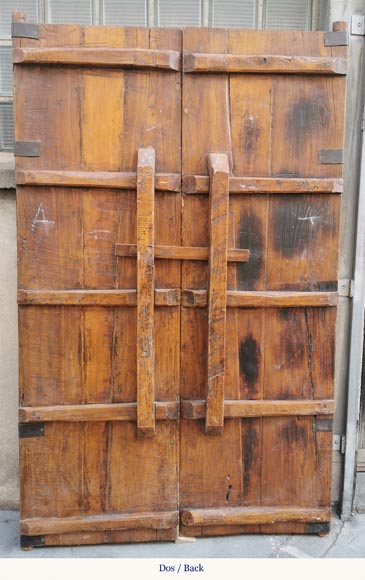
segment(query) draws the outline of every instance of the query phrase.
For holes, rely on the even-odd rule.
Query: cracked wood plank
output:
[[[154,233],[155,151],[151,149],[138,149],[137,179],[137,423],[139,433],[148,436],[155,435],[155,416],[154,409],[155,387],[154,318]]]
[[[227,271],[228,221],[229,197],[228,185],[229,173],[228,156],[221,154],[210,154],[209,159],[210,189],[209,200],[209,226],[210,230],[209,265],[208,311],[207,394],[206,433],[218,434],[223,430],[224,412],[225,351],[226,331],[226,305]]]

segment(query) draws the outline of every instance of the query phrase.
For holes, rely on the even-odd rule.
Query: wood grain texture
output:
[[[63,405],[54,406],[34,407],[23,407],[19,408],[19,421],[23,423],[32,422],[67,421],[135,421],[137,417],[137,403],[112,403],[110,404]],[[179,405],[175,402],[164,402],[160,401],[155,403],[156,420],[176,420],[179,416]]]
[[[149,436],[155,433],[154,401],[155,397],[155,363],[154,340],[154,215],[154,205],[155,183],[154,179],[155,167],[155,153],[153,149],[138,149],[137,179],[137,422],[140,433]]]
[[[284,401],[256,400],[258,401],[240,400],[224,400],[224,417],[230,418],[239,417],[281,416],[300,415],[300,416],[315,415],[333,415],[335,410],[335,405],[333,400],[318,400]],[[188,419],[203,419],[206,415],[206,403],[203,401],[190,401],[184,400],[181,406],[181,417]]]
[[[190,73],[194,72],[201,73],[217,72],[230,73],[251,73],[253,72],[261,74],[265,73],[272,74],[300,74],[345,75],[347,72],[347,63],[346,59],[336,58],[312,57],[301,57],[277,55],[252,55],[197,53],[184,53],[184,73]]]
[[[131,528],[133,529],[140,528],[165,529],[177,526],[178,520],[178,516],[177,512],[159,512],[155,513],[125,514],[108,514],[80,517],[56,518],[39,518],[25,519],[20,522],[20,530],[22,534],[29,535],[37,535],[87,531],[107,530]]]
[[[340,63],[346,58],[347,47],[326,47],[321,32],[203,29],[164,29],[39,25],[39,39],[14,38],[14,49],[68,56],[75,64],[15,64],[15,139],[39,142],[39,158],[17,157],[18,202],[20,387],[20,417],[23,422],[45,422],[45,436],[20,440],[21,520],[43,526],[46,545],[174,540],[179,508],[199,518],[180,527],[189,536],[246,533],[305,533],[313,514],[329,521],[332,433],[312,430],[315,417],[332,417],[337,289],[337,254],[342,166],[319,163],[319,151],[343,148],[344,75],[303,73],[307,66]],[[227,192],[226,285],[223,296],[226,306],[224,373],[224,428],[218,438],[205,433],[209,324],[210,181],[207,158],[219,154],[228,158]],[[155,192],[145,218],[154,231],[154,273],[145,296],[147,323],[154,322],[142,336],[153,339],[155,392],[148,410],[155,413],[154,437],[138,436],[138,298],[139,280],[137,232],[152,233],[140,224],[138,196],[138,149],[155,150]],[[169,66],[172,53],[178,62],[183,52],[219,58],[220,66],[244,61],[257,68],[248,72],[195,72],[183,75],[177,70],[148,66],[154,53]],[[300,63],[301,74],[280,74],[275,67],[277,54],[287,69]],[[61,531],[56,525],[65,526],[76,517],[78,530]],[[125,66],[127,55],[138,55],[140,66]],[[94,65],[94,61],[112,54],[120,60]],[[76,56],[88,55],[89,64],[76,64]],[[114,514],[129,525],[111,524]],[[171,516],[160,529],[158,524],[167,512]],[[153,247],[145,238],[143,248]]]
[[[208,347],[207,354],[206,433],[217,434],[222,431],[224,415],[223,408],[225,376],[226,308],[227,264],[228,224],[228,205],[229,197],[228,184],[229,168],[227,156],[216,154],[209,157],[210,186],[209,199],[209,236],[210,240],[209,253],[208,311]]]
[[[129,290],[78,290],[64,291],[56,290],[52,291],[30,290],[22,290],[18,291],[18,304],[39,305],[68,305],[72,306],[79,305],[89,306],[93,305],[98,306],[137,306],[137,289],[131,289]],[[180,303],[180,289],[154,289],[154,304],[157,306],[178,306]]]
[[[56,65],[63,64],[78,66],[113,67],[125,67],[142,68],[169,69],[175,71],[180,70],[180,53],[175,51],[120,48],[96,48],[84,47],[80,48],[74,47],[44,48],[15,48],[13,52],[13,64],[25,63],[50,64]]]
[[[132,172],[94,171],[90,172],[84,171],[29,171],[16,171],[16,183],[19,185],[38,185],[69,186],[107,188],[120,189],[136,189],[137,178],[136,173]],[[156,190],[176,192],[180,192],[181,176],[173,173],[160,173],[155,175],[155,180]],[[93,159],[92,165],[96,166],[96,161]]]
[[[343,190],[343,181],[340,179],[307,179],[260,177],[243,177],[235,176],[229,178],[229,190],[230,194],[271,193],[311,193],[341,193]],[[201,175],[183,175],[182,180],[182,192],[190,194],[209,193],[209,176]],[[247,151],[245,151],[245,155],[235,157],[235,167],[238,162],[248,164],[247,155]],[[252,151],[252,156],[255,156],[255,170],[257,173],[258,167],[257,158],[255,155],[256,151]],[[236,101],[242,105],[242,99],[240,94]],[[245,165],[245,171],[249,173],[249,168]],[[241,167],[236,171],[242,172]],[[266,171],[262,168],[262,174]],[[248,134],[247,139],[250,139]]]
[[[257,308],[266,307],[266,308],[278,306],[284,308],[292,307],[296,306],[300,307],[311,306],[336,306],[338,301],[338,296],[337,292],[289,292],[285,291],[281,292],[267,291],[268,292],[250,291],[240,291],[228,290],[226,294],[226,307],[244,307]],[[206,290],[182,290],[182,304],[187,307],[203,307],[207,306],[208,300],[208,294]]]
[[[291,507],[285,508],[274,507],[270,508],[259,508],[255,509],[247,508],[233,508],[209,509],[183,510],[181,516],[183,525],[214,525],[225,524],[229,525],[242,524],[253,524],[258,523],[263,524],[267,524],[279,522],[294,522],[307,521],[318,522],[329,521],[331,516],[331,509],[307,509]]]
[[[154,251],[155,258],[163,259],[184,260],[196,260],[200,261],[209,259],[209,248],[182,246],[163,246],[155,245]],[[227,249],[227,261],[236,262],[247,262],[249,259],[249,250],[231,249]],[[130,244],[116,244],[116,255],[121,256],[135,257],[137,254],[137,249],[136,245]]]

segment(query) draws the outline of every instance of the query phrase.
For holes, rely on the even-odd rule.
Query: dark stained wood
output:
[[[61,533],[89,531],[137,528],[167,529],[176,526],[178,522],[178,516],[177,512],[160,512],[155,513],[125,514],[108,514],[80,517],[52,518],[34,518],[21,520],[20,525],[20,530],[23,535],[40,535]]]
[[[21,407],[19,410],[19,421],[23,423],[31,422],[60,421],[135,421],[137,417],[137,403],[112,403],[110,404],[63,405],[54,406],[34,407]],[[156,402],[155,406],[156,420],[173,420],[179,418],[179,407],[177,403],[173,402]]]
[[[228,181],[229,171],[228,158],[224,155],[210,155],[209,160],[210,183],[209,202],[209,236],[210,240],[209,251],[208,313],[207,383],[206,401],[206,432],[214,434],[222,432],[224,415],[223,409],[225,376],[226,308],[227,264],[228,220],[228,208],[229,200]]]
[[[139,432],[147,436],[153,435],[155,431],[154,403],[155,397],[155,362],[154,329],[154,218],[155,211],[154,206],[155,182],[154,178],[155,168],[155,153],[153,149],[138,149],[137,179],[137,421]]]
[[[26,171],[16,171],[16,183],[19,185],[45,185],[60,186],[109,188],[122,189],[136,189],[136,173],[130,172],[95,171],[91,172],[65,171]],[[155,176],[156,189],[162,191],[180,192],[181,179],[180,175],[171,173],[161,174]]]
[[[239,417],[283,416],[298,415],[302,416],[311,415],[333,415],[335,408],[334,400],[320,400],[316,401],[312,400],[290,401],[281,401],[259,400],[255,401],[241,400],[224,400],[224,417],[230,418]],[[206,403],[203,401],[183,401],[181,407],[181,414],[182,418],[191,419],[203,419],[206,415]]]
[[[343,183],[341,179],[308,179],[257,177],[238,177],[234,176],[229,178],[229,193],[234,194],[269,193],[284,193],[288,194],[293,193],[341,193],[343,190]],[[184,193],[192,194],[209,192],[209,177],[204,175],[184,175],[182,179],[182,189]]]
[[[92,48],[86,47],[78,48],[59,47],[61,48],[16,48],[13,52],[13,64],[27,63],[48,64],[63,64],[79,66],[116,67],[150,68],[161,69],[169,69],[175,71],[180,70],[180,53],[175,51],[151,50],[140,49]]]
[[[201,247],[175,246],[163,246],[155,245],[154,251],[155,258],[165,259],[186,260],[209,260],[209,249]],[[236,262],[245,262],[249,261],[249,250],[239,249],[227,249],[227,261]],[[121,256],[135,257],[137,254],[137,250],[136,245],[130,244],[116,244],[116,255]]]
[[[199,509],[183,510],[181,514],[182,522],[186,526],[195,525],[216,525],[225,524],[229,525],[244,524],[267,524],[279,522],[299,522],[303,521],[310,522],[318,522],[329,521],[331,517],[331,510],[315,508],[309,509],[291,507],[285,508],[276,507],[268,508],[259,508],[255,509],[242,507],[237,508],[235,507],[228,508],[216,509]]]
[[[98,306],[137,306],[137,292],[134,288],[129,290],[83,290],[61,291],[60,290],[48,291],[36,290],[38,291],[26,290],[22,290],[18,291],[18,304],[39,305],[80,305],[89,306],[93,305]],[[154,289],[154,304],[157,306],[178,306],[180,303],[180,289]]]
[[[189,73],[193,72],[202,73],[216,72],[241,73],[296,74],[300,74],[311,75],[315,74],[330,75],[345,75],[347,72],[347,63],[346,59],[336,58],[306,57],[261,55],[256,56],[250,55],[199,53],[184,53],[184,72]]]

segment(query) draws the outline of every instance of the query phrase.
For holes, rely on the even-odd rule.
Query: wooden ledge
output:
[[[15,48],[13,51],[13,63],[16,64],[28,63],[70,65],[77,66],[94,66],[126,68],[140,68],[159,69],[177,71],[181,71],[181,56],[180,52],[169,50],[152,50],[148,49],[80,47],[42,47],[38,48]]]
[[[232,507],[209,509],[185,509],[181,511],[181,521],[183,525],[188,526],[228,525],[257,524],[274,524],[280,522],[321,522],[330,521],[331,517],[331,510],[327,508],[308,508],[289,506],[287,507],[263,507],[259,508],[237,507]]]
[[[347,62],[346,58],[315,57],[276,55],[256,55],[234,54],[192,53],[186,53],[184,56],[184,64],[183,69],[184,73],[207,73],[211,72],[220,73],[246,73],[287,74],[326,75],[345,75],[347,72]]]
[[[38,535],[55,534],[73,532],[84,532],[125,529],[139,529],[143,528],[162,529],[176,528],[178,524],[178,511],[166,511],[164,512],[147,512],[128,514],[118,514],[120,513],[54,518],[28,518],[20,520],[20,533],[23,535]]]

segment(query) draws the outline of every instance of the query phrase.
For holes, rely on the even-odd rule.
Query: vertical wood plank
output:
[[[210,189],[209,204],[210,214],[209,218],[210,234],[208,306],[209,311],[208,328],[208,365],[206,428],[206,433],[218,433],[222,431],[224,418],[224,381],[225,359],[226,319],[227,258],[229,199],[229,168],[227,155],[211,154],[209,158]]]
[[[137,179],[137,422],[139,433],[151,437],[155,432],[154,402],[155,396],[154,373],[154,228],[154,189],[155,151],[151,149],[138,149]]]

